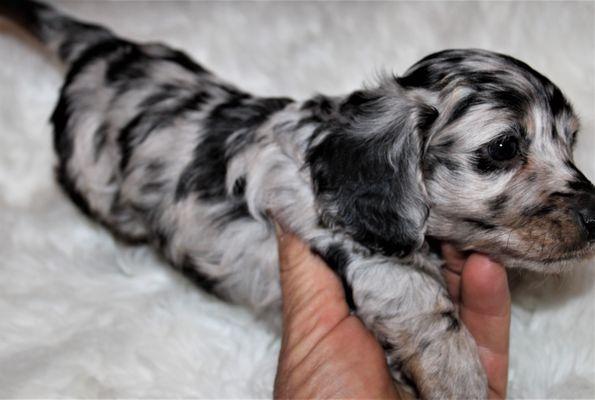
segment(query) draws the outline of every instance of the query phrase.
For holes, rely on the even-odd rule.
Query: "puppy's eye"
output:
[[[505,161],[510,160],[517,156],[519,152],[519,143],[517,138],[513,136],[508,135],[508,136],[501,137],[490,142],[488,146],[488,152],[491,158],[497,161]]]

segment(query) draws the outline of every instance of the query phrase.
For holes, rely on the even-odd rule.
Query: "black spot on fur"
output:
[[[300,110],[305,111],[311,111],[317,114],[330,115],[334,110],[335,106],[332,100],[326,96],[318,95],[311,99],[305,101]]]
[[[109,55],[123,48],[126,48],[131,45],[129,42],[119,39],[112,38],[101,42],[87,49],[81,54],[79,58],[74,61],[67,75],[65,85],[70,84],[74,78],[78,75],[87,67],[97,61],[103,61]]]
[[[100,42],[114,38],[113,33],[104,27],[94,24],[74,20],[70,18],[65,18],[40,2],[24,1],[14,1],[14,3],[21,3],[23,8],[26,8],[32,11],[31,6],[47,8],[47,13],[55,15],[46,20],[47,15],[41,18],[45,20],[39,24],[39,14],[27,16],[28,22],[34,22],[37,26],[34,30],[38,36],[42,37],[42,41],[45,42],[44,36],[48,33],[44,26],[52,25],[50,31],[60,31],[66,33],[61,39],[62,41],[59,45],[57,53],[61,59],[68,63],[72,62],[77,52],[85,51],[85,49],[93,46]]]
[[[79,44],[77,41],[67,40],[66,40],[59,46],[58,50],[58,54],[60,58],[60,59],[65,60],[69,58],[71,54],[73,54],[76,48]]]
[[[144,170],[144,177],[145,183],[140,187],[140,191],[144,194],[148,194],[161,193],[169,183],[168,180],[163,178],[163,172],[165,165],[163,162],[157,161],[153,161],[145,165]],[[150,213],[150,209],[146,211]]]
[[[199,74],[209,73],[205,68],[198,64],[182,51],[168,49],[171,51],[162,59],[173,62],[181,66],[192,73]]]
[[[136,129],[140,126],[143,120],[149,113],[141,113],[131,120],[122,130],[118,138],[118,142],[120,149],[121,156],[120,163],[120,170],[124,171],[126,168],[132,155],[133,149],[135,144],[137,145],[145,139],[140,138],[140,142],[133,134]],[[141,134],[143,138],[159,125],[159,120],[154,120],[151,126],[145,128]]]
[[[570,106],[568,102],[559,88],[552,84],[552,92],[549,101],[550,108],[553,115],[555,117],[559,115],[565,111],[570,111]]]
[[[458,319],[455,315],[453,311],[442,312],[441,316],[448,319],[449,323],[446,330],[450,332],[454,331],[458,331],[460,328],[460,323]]]
[[[499,195],[488,201],[487,205],[488,205],[489,209],[492,214],[498,214],[503,210],[506,208],[506,204],[507,204],[510,198],[506,193],[503,193]]]
[[[556,126],[554,122],[551,126],[551,131],[550,131],[552,139],[555,140],[559,139],[559,137],[560,137]]]
[[[357,307],[353,299],[352,288],[345,275],[347,266],[349,262],[349,254],[338,244],[331,244],[326,251],[321,251],[313,249],[312,251],[323,259],[327,264],[340,278],[344,289],[346,302],[349,306],[350,310],[355,311]]]
[[[246,187],[246,180],[245,176],[242,176],[235,181],[233,186],[232,195],[235,197],[240,197],[244,196]]]
[[[169,237],[168,232],[160,228],[154,227],[152,234],[152,243],[159,249],[163,250],[166,246],[169,241]]]
[[[148,173],[149,173],[157,175],[161,174],[166,165],[164,162],[160,161],[151,161],[146,167]]]
[[[347,117],[353,117],[367,110],[371,106],[379,100],[378,96],[369,91],[358,90],[350,94],[340,105],[340,114]]]
[[[139,103],[138,109],[151,108],[155,106],[159,105],[164,102],[183,97],[183,88],[176,85],[170,84],[164,84],[158,86],[156,90]]]
[[[592,183],[585,179],[579,179],[577,180],[571,181],[567,183],[568,188],[574,191],[579,192],[589,192],[594,190],[593,187]]]
[[[393,356],[389,361],[388,365],[390,370],[400,372],[399,376],[399,380],[411,390],[413,398],[417,399],[421,398],[420,392],[415,383],[415,379],[410,375],[409,371],[406,366],[411,358],[411,356],[403,359]],[[385,352],[390,353],[387,349],[384,344],[381,343],[383,348]],[[386,346],[390,346],[390,344]]]
[[[381,340],[380,342],[381,346],[385,352],[389,353],[395,350],[397,348],[393,344],[385,340]]]
[[[184,261],[179,268],[180,272],[196,285],[201,288],[207,292],[216,295],[218,294],[214,290],[218,282],[215,278],[208,276],[199,270],[198,266],[191,261],[189,257],[186,257]]]
[[[478,96],[474,95],[468,95],[454,106],[447,121],[445,125],[448,125],[456,121],[464,115],[473,107],[483,103],[482,99]]]
[[[325,221],[332,219],[332,224],[340,225],[358,241],[373,250],[389,255],[401,256],[410,252],[416,244],[419,227],[406,215],[400,199],[416,188],[417,183],[414,176],[397,172],[410,170],[408,163],[417,159],[413,145],[405,144],[402,150],[406,153],[400,159],[401,165],[394,167],[387,162],[383,149],[390,148],[389,137],[378,137],[367,140],[350,135],[344,135],[338,127],[338,132],[329,134],[322,142],[309,150],[307,156],[316,192],[323,202],[328,200],[333,206],[333,216],[327,215]]]
[[[180,200],[195,191],[202,200],[218,199],[225,196],[225,179],[227,171],[227,162],[239,151],[253,140],[254,130],[268,119],[270,115],[282,109],[293,101],[286,98],[253,98],[245,94],[241,94],[230,99],[214,108],[206,119],[204,129],[204,135],[194,151],[194,159],[185,169],[180,177],[176,191],[176,200]],[[231,149],[227,141],[231,135],[240,130],[244,131],[240,141],[233,141]]]
[[[442,253],[442,242],[434,237],[428,236],[427,235],[426,240],[427,244],[429,245],[429,249],[430,253],[435,254],[438,258],[443,258]]]
[[[73,150],[72,138],[70,137],[70,133],[67,129],[67,125],[70,118],[71,109],[70,111],[69,97],[62,93],[51,117],[51,121],[54,128],[54,148],[61,163],[67,162],[71,155]]]
[[[321,207],[323,226],[342,229],[356,241],[372,250],[391,256],[401,257],[409,253],[420,244],[420,232],[427,216],[428,208],[424,201],[417,178],[418,166],[420,162],[421,143],[420,133],[414,124],[421,109],[415,104],[394,110],[392,120],[383,119],[383,110],[375,99],[375,93],[361,92],[349,96],[357,98],[358,107],[347,107],[350,113],[320,126],[319,133],[312,135],[305,162],[309,166],[315,192]],[[419,214],[410,212],[411,207],[426,212]],[[375,126],[373,135],[364,131],[371,126]],[[321,132],[326,135],[319,141]]]
[[[434,146],[436,150],[437,151],[446,153],[450,152],[450,151],[452,147],[455,143],[454,139],[450,138],[438,143]]]
[[[107,83],[122,83],[128,86],[131,81],[147,77],[151,64],[162,62],[172,63],[194,74],[202,74],[207,72],[204,68],[190,59],[187,55],[180,51],[169,49],[164,49],[164,54],[157,56],[150,55],[143,51],[141,47],[131,43],[128,43],[120,49],[120,54],[109,62],[105,77]]]
[[[85,198],[76,187],[76,186],[69,176],[66,169],[66,164],[60,163],[56,169],[56,177],[58,182],[63,190],[70,198],[73,202],[83,213],[89,217],[93,218],[93,213],[90,208],[89,204]]]
[[[421,353],[425,352],[430,345],[431,343],[430,341],[426,339],[422,339],[420,342],[418,347],[419,353]]]
[[[304,103],[300,109],[302,111],[307,111],[306,115],[297,122],[294,129],[298,129],[311,124],[321,124],[330,119],[334,115],[336,106],[332,100],[325,96],[319,95],[315,97],[304,102]]]
[[[486,90],[484,88],[495,88],[502,87],[503,82],[502,77],[498,74],[493,72],[485,71],[470,71],[465,74],[465,83],[469,86],[478,91]]]
[[[461,168],[461,164],[449,157],[445,155],[446,156],[431,156],[426,158],[423,163],[423,170],[424,176],[428,179],[432,178],[436,170],[439,166],[444,168],[453,173],[457,173]]]
[[[494,225],[488,222],[479,219],[473,218],[464,218],[463,221],[474,226],[475,227],[484,230],[492,230],[496,228],[496,225]]]
[[[439,158],[439,161],[440,165],[441,165],[447,169],[452,172],[456,172],[460,170],[461,166],[458,162],[450,158],[443,157],[445,158]]]
[[[98,160],[104,148],[106,143],[109,130],[109,125],[105,120],[96,131],[93,137],[94,150],[95,154],[95,161]]]
[[[422,132],[426,132],[432,125],[439,115],[439,113],[437,109],[431,106],[423,105],[420,110],[418,117],[418,127]],[[425,141],[422,145],[422,149],[424,147]]]
[[[575,197],[575,195],[574,193],[562,192],[554,192],[549,195],[550,198],[571,198]]]
[[[186,98],[178,104],[174,106],[173,110],[171,110],[171,114],[175,116],[185,112],[192,111],[199,111],[206,102],[211,99],[211,95],[205,91],[199,90],[192,93],[192,95]]]
[[[438,163],[436,159],[428,157],[426,160],[423,160],[422,167],[422,172],[425,179],[432,179],[436,170]]]
[[[146,194],[157,193],[161,192],[164,188],[167,182],[165,181],[152,181],[142,185],[140,188],[141,193]]]
[[[439,87],[438,83],[444,79],[447,74],[446,70],[441,70],[434,67],[430,64],[416,67],[414,66],[412,71],[405,75],[406,76],[396,78],[397,83],[406,88],[424,88]],[[423,60],[416,64],[423,64]]]
[[[577,167],[570,161],[566,161],[565,164],[571,171],[572,169],[574,176],[575,174],[575,179],[567,183],[568,188],[574,191],[581,192],[591,192],[595,191],[593,185]]]
[[[125,171],[134,150],[137,146],[144,142],[155,129],[164,127],[173,123],[175,119],[184,113],[194,111],[200,110],[201,106],[210,99],[210,95],[203,91],[198,91],[169,107],[160,107],[146,108],[127,123],[118,136],[118,142],[121,151],[120,170]]]
[[[145,77],[148,71],[149,62],[149,58],[140,50],[138,46],[131,43],[128,43],[121,47],[117,56],[111,60],[109,60],[105,75],[105,79],[107,83],[113,83],[121,81],[128,83],[133,80]]]
[[[515,111],[520,116],[526,109],[530,101],[526,94],[517,90],[509,89],[499,90],[493,90],[487,95],[496,108],[511,110]]]
[[[227,203],[224,210],[212,218],[215,226],[222,227],[234,221],[241,219],[252,218],[249,212],[246,202],[242,200]]]

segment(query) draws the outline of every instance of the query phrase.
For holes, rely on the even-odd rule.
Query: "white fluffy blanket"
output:
[[[62,71],[31,43],[2,23],[0,36],[0,398],[47,397],[167,397],[270,398],[280,340],[244,309],[219,302],[196,289],[174,273],[147,248],[126,246],[115,242],[105,230],[83,217],[60,192],[52,177],[53,156],[48,120],[62,80]],[[181,48],[225,78],[259,94],[304,97],[316,92],[339,94],[354,89],[382,71],[400,73],[423,56],[442,48],[478,47],[507,53],[522,59],[551,78],[567,94],[582,117],[583,127],[576,151],[576,162],[590,178],[595,178],[595,2],[388,3],[384,2],[251,3],[58,1],[54,4],[77,16],[108,25],[123,35],[140,40],[161,40]],[[513,314],[509,395],[516,398],[595,397],[595,262],[591,262],[561,280],[550,280],[516,292]]]

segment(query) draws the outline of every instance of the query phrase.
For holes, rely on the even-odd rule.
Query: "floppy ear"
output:
[[[434,108],[403,96],[394,95],[388,96],[379,91],[358,91],[347,97],[340,105],[338,118],[328,122],[311,143],[307,156],[321,217],[321,223],[327,227],[343,229],[358,242],[375,251],[392,256],[405,256],[423,244],[429,208],[420,167],[424,143],[424,134],[438,114]]]

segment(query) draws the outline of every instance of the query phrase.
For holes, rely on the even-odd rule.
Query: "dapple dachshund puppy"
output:
[[[521,267],[543,272],[559,272],[594,253],[595,221],[595,189],[573,163],[572,150],[580,123],[559,88],[526,64],[511,57],[482,50],[447,50],[425,57],[400,77],[388,77],[375,86],[337,97],[317,96],[305,101],[253,96],[222,80],[179,51],[157,43],[139,44],[119,37],[103,27],[76,21],[37,1],[2,1],[1,12],[33,33],[69,67],[52,120],[55,146],[58,158],[57,179],[66,193],[83,212],[104,225],[120,238],[154,245],[175,267],[191,275],[203,287],[224,298],[263,311],[279,309],[278,258],[271,214],[310,245],[341,278],[350,306],[383,345],[394,380],[411,385],[422,398],[485,398],[488,388],[474,341],[461,322],[441,276],[441,257],[430,243],[449,240],[462,250],[482,251],[510,268]]]

